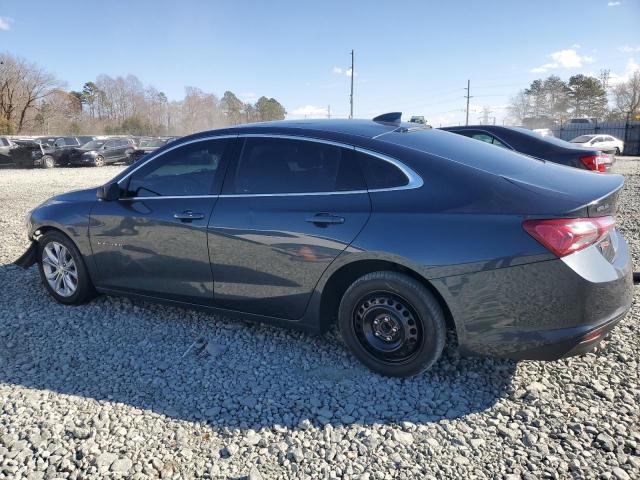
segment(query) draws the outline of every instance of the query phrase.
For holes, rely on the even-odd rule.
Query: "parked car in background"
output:
[[[573,124],[594,124],[598,121],[597,120],[596,118],[572,118],[574,119],[570,119],[568,123]]]
[[[47,140],[43,141],[41,136],[40,138],[27,138],[13,139],[12,142],[13,146],[10,148],[9,153],[12,165],[17,168],[35,168],[34,158],[42,154],[43,145],[48,146]],[[56,140],[53,138],[52,142]]]
[[[55,166],[61,166],[68,165],[69,161],[69,156],[73,149],[81,146],[95,139],[93,136],[68,136],[64,137],[58,137],[51,143],[45,143],[41,144],[42,148],[39,150],[34,150],[33,158],[35,166],[40,166],[46,168],[51,168]]]
[[[13,161],[11,157],[10,152],[13,146],[13,144],[9,138],[4,136],[0,136],[0,166],[8,166],[13,165]]]
[[[600,150],[595,148],[585,149],[565,141],[549,136],[544,137],[525,128],[500,126],[480,125],[478,126],[464,126],[444,127],[443,130],[458,134],[478,140],[544,160],[569,166],[599,172],[606,172],[610,170],[612,163],[612,158],[608,155],[602,154]]]
[[[143,137],[138,140],[137,148],[135,148],[130,157],[130,160],[132,163],[137,161],[149,153],[154,151],[159,148],[163,146],[171,140],[167,138],[147,137]]]
[[[109,137],[111,138],[93,140],[79,147],[72,150],[69,155],[69,164],[77,166],[95,166],[99,167],[107,164],[121,162],[128,162],[135,148],[135,144],[133,138],[123,137]]]
[[[49,199],[30,213],[27,226],[31,246],[17,263],[25,268],[37,262],[45,290],[59,303],[76,305],[90,300],[97,292],[135,297],[275,323],[312,332],[326,332],[336,321],[345,344],[360,361],[380,374],[402,377],[415,375],[429,368],[442,355],[447,328],[455,329],[461,352],[525,359],[549,360],[583,353],[594,348],[630,310],[633,294],[631,262],[627,242],[615,228],[616,199],[625,179],[619,175],[600,175],[543,161],[437,129],[421,128],[388,114],[373,120],[319,120],[270,122],[199,133],[168,144],[127,168],[104,186],[67,193]]]
[[[595,149],[608,153],[611,153],[615,155],[621,155],[624,150],[624,142],[610,135],[602,134],[591,134],[587,135],[581,135],[571,140],[570,143],[583,147]]]

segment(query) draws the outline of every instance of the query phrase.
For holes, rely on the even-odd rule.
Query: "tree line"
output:
[[[512,97],[507,108],[510,118],[517,123],[527,126],[534,125],[538,126],[549,125],[565,122],[572,118],[593,118],[603,121],[627,121],[636,119],[640,114],[640,72],[633,73],[628,80],[611,86],[609,70],[603,70],[598,77],[580,74],[572,76],[566,81],[555,75],[533,81],[528,88],[522,89]]]
[[[171,102],[164,93],[149,85],[145,85],[134,75],[112,77],[108,75],[100,75],[93,81],[86,82],[81,91],[68,90],[64,82],[34,63],[4,52],[0,57],[0,134],[105,134],[158,135],[183,135],[200,131],[243,123],[285,119],[286,110],[276,99],[262,96],[255,103],[243,102],[232,91],[226,91],[221,98],[196,87],[186,87],[184,99]]]

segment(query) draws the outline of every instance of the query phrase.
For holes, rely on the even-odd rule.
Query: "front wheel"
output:
[[[95,162],[94,162],[96,167],[103,167],[105,164],[105,160],[103,156],[99,155],[95,158]]]
[[[55,161],[52,156],[48,155],[46,155],[42,157],[41,162],[43,168],[47,168],[47,169],[55,167]]]
[[[44,286],[53,298],[60,303],[78,305],[86,302],[96,295],[81,254],[75,245],[66,235],[56,231],[52,231],[45,234],[38,242],[38,248],[39,270]]]
[[[367,274],[357,280],[347,289],[340,303],[338,318],[339,327],[343,340],[355,356],[370,369],[383,375],[397,377],[408,377],[420,374],[430,368],[440,357],[444,347],[446,335],[446,324],[443,311],[434,295],[418,281],[408,276],[393,271],[381,271]]]
[[[616,146],[614,153],[615,156],[619,156],[620,154],[620,149],[617,147]]]

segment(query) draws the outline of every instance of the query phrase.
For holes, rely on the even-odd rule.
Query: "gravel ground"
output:
[[[24,215],[51,194],[103,182],[117,173],[118,166],[98,169],[0,170],[0,472],[0,478],[343,478],[347,479],[436,478],[538,479],[543,478],[640,478],[640,346],[638,294],[632,311],[598,353],[551,363],[521,362],[460,357],[448,346],[442,360],[428,373],[410,380],[388,379],[370,373],[345,352],[335,332],[319,337],[177,309],[104,296],[83,307],[64,307],[55,303],[40,285],[36,268],[24,271],[10,264],[25,248]],[[618,224],[631,243],[635,265],[640,265],[640,160],[620,159],[615,167],[627,176]]]

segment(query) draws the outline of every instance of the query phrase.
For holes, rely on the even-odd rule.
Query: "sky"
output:
[[[597,75],[601,68],[610,68],[613,83],[620,82],[640,67],[640,0],[469,1],[302,1],[215,1],[167,0],[109,1],[81,0],[75,1],[1,0],[0,5],[0,50],[36,63],[66,82],[69,89],[81,90],[83,84],[102,74],[113,76],[134,74],[146,85],[153,85],[174,101],[183,98],[185,86],[194,86],[220,96],[229,89],[245,101],[254,102],[260,96],[274,97],[286,107],[288,118],[327,117],[329,105],[332,117],[348,117],[351,49],[355,50],[354,117],[367,118],[389,111],[403,111],[403,118],[423,114],[432,126],[457,124],[465,121],[466,83],[471,79],[470,123],[477,123],[483,108],[488,107],[498,124],[504,119],[509,98],[532,81],[555,73],[565,80],[577,73]]]

